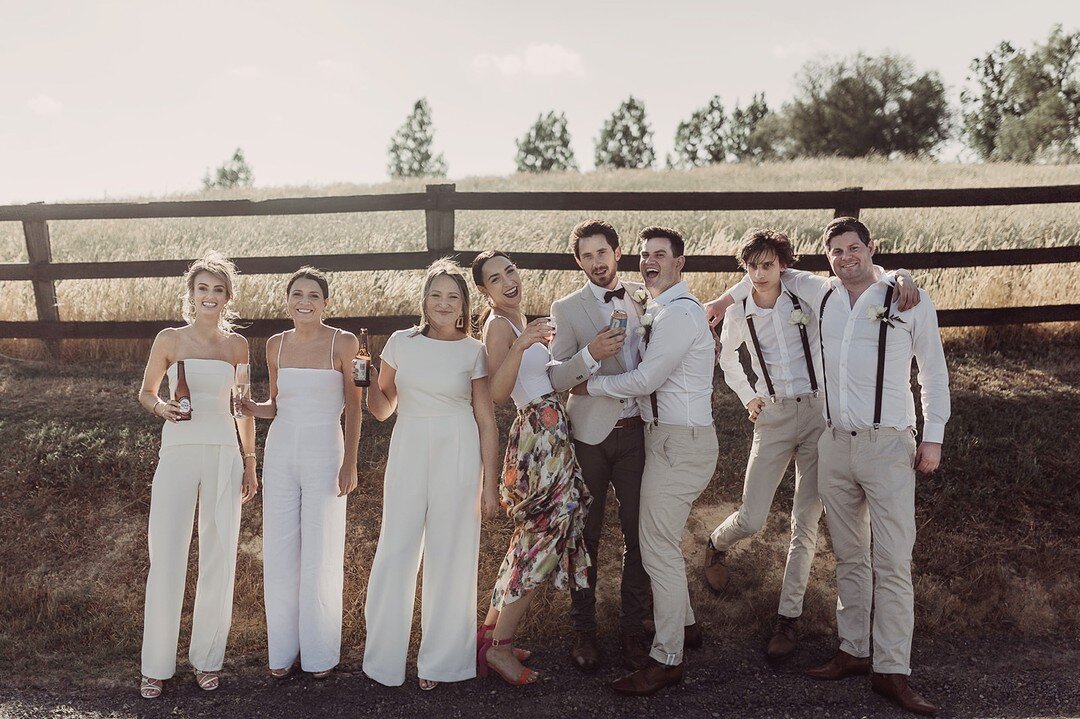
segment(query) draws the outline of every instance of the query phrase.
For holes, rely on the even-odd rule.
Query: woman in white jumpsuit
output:
[[[263,553],[265,602],[270,675],[279,678],[287,676],[299,658],[301,668],[322,679],[339,663],[342,627],[342,602],[347,494],[357,487],[357,452],[360,429],[360,390],[352,383],[351,360],[359,348],[356,336],[323,324],[322,320],[329,298],[329,286],[323,273],[305,266],[291,276],[286,286],[287,310],[295,328],[267,340],[267,359],[270,381],[270,400],[264,403],[244,402],[245,413],[261,418],[274,418],[265,442],[263,478]],[[344,407],[346,436],[342,436],[341,417]]]
[[[158,463],[152,482],[148,532],[150,563],[145,600],[141,695],[149,700],[160,697],[164,681],[174,675],[193,521],[198,506],[199,569],[196,586],[189,657],[198,685],[205,690],[217,689],[230,626],[241,505],[256,494],[254,422],[249,419],[233,420],[229,399],[236,364],[248,362],[248,342],[231,330],[234,265],[216,252],[194,262],[185,275],[184,317],[188,324],[182,328],[164,330],[155,338],[144,374],[139,400],[144,408],[165,420]],[[171,398],[177,385],[177,361],[183,361],[191,403],[191,420],[182,421],[180,404]],[[164,400],[159,395],[161,381],[167,373],[170,391]],[[243,447],[243,459],[237,447],[237,428]]]
[[[368,408],[377,419],[384,420],[397,410],[385,475],[381,532],[369,579],[365,608],[366,632],[363,673],[381,684],[395,686],[403,684],[416,594],[416,575],[423,559],[421,614],[422,637],[416,664],[421,688],[428,691],[440,683],[474,678],[477,670],[475,629],[482,484],[484,514],[492,517],[498,510],[498,441],[482,343],[470,336],[469,290],[459,266],[443,259],[430,267],[424,284],[421,326],[392,334],[382,353],[382,370],[369,391]]]

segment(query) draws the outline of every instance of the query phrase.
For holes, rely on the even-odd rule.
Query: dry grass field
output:
[[[66,342],[66,363],[38,362],[36,343],[7,341],[0,344],[0,466],[0,685],[17,686],[29,676],[36,685],[130,683],[137,672],[147,555],[145,528],[160,425],[134,401],[147,342]],[[1080,632],[1080,551],[1076,546],[1080,500],[1075,468],[1080,465],[1080,334],[1075,325],[947,332],[946,349],[952,376],[953,406],[942,471],[918,481],[916,564],[917,635],[968,635],[988,630],[1037,636]],[[56,261],[191,257],[213,247],[235,256],[423,249],[425,236],[422,212],[312,217],[50,222]],[[686,173],[644,172],[462,180],[462,190],[712,190],[959,187],[1080,183],[1080,168],[829,160],[714,168]],[[714,401],[721,451],[717,476],[695,508],[685,539],[693,597],[709,633],[743,642],[758,636],[773,614],[784,561],[791,482],[783,484],[765,532],[736,551],[734,588],[722,601],[704,591],[697,574],[704,534],[738,503],[751,430],[734,396],[719,381]],[[866,211],[864,216],[887,250],[905,251],[1066,245],[1080,243],[1080,218],[1074,205],[1034,207]],[[918,274],[941,308],[1076,302],[1080,276],[1073,265],[931,271]],[[346,566],[345,659],[355,663],[362,652],[364,588],[379,529],[381,478],[392,424],[366,419],[361,446],[361,488],[350,499]],[[629,238],[642,224],[669,223],[686,231],[690,252],[726,253],[748,226],[770,224],[786,229],[808,253],[830,213],[823,212],[604,213]],[[178,280],[61,281],[58,287],[62,320],[175,318],[180,314]],[[244,509],[229,664],[260,665],[265,655],[261,553],[261,505],[258,499]],[[457,215],[459,248],[560,249],[580,213],[472,213]],[[414,312],[420,273],[339,273],[332,278],[335,311],[339,316]],[[822,550],[815,562],[803,630],[823,636],[833,632],[832,554]],[[250,318],[279,316],[283,289],[278,276],[251,276],[239,284],[239,311]],[[523,629],[529,640],[550,641],[564,633],[567,597],[544,590]],[[549,301],[581,283],[577,272],[527,272],[528,312],[544,312]],[[498,519],[484,526],[479,600],[485,600],[509,534],[508,521]],[[612,513],[604,543],[600,612],[614,628],[617,524]],[[35,310],[29,283],[0,283],[0,320],[33,319]],[[243,193],[249,197],[413,191],[423,182],[361,187],[290,188]],[[26,261],[20,223],[0,223],[0,262]],[[691,275],[691,286],[701,296],[713,296],[737,279],[736,275]],[[180,648],[185,649],[194,586],[190,581]],[[502,408],[498,420],[504,437],[511,413]],[[256,395],[266,392],[256,375]],[[825,530],[819,548],[829,549]]]
[[[425,246],[423,212],[244,218],[166,219],[50,222],[54,260],[58,261],[192,258],[213,247],[235,257],[423,250]],[[638,171],[467,179],[456,182],[459,190],[488,191],[594,190],[599,191],[718,191],[815,190],[860,186],[870,190],[1080,183],[1080,166],[970,165],[862,160],[804,160],[787,163],[718,166],[690,171]],[[1080,217],[1074,204],[1006,207],[874,210],[863,212],[883,251],[960,250],[1068,245],[1080,243]],[[1010,306],[1072,302],[1080,292],[1080,274],[1070,265],[926,271],[919,278],[941,308]],[[740,235],[750,226],[771,225],[787,230],[802,252],[815,252],[820,230],[832,215],[827,211],[603,213],[629,241],[644,224],[669,224],[685,232],[689,253],[724,254],[731,252]],[[172,319],[179,316],[179,282],[166,279],[64,280],[57,287],[61,320]],[[456,247],[463,249],[499,248],[509,251],[564,251],[570,228],[588,214],[576,212],[475,212],[456,213]],[[357,272],[335,274],[333,313],[342,316],[414,313],[421,272]],[[370,185],[260,189],[176,197],[172,199],[293,196],[422,191],[423,180]],[[238,288],[237,310],[245,317],[275,317],[281,315],[281,276],[244,276]],[[527,312],[544,313],[550,301],[579,284],[577,272],[528,272]],[[34,319],[35,311],[29,282],[0,282],[0,320]],[[68,345],[84,357],[141,358],[147,349],[140,343],[86,342]],[[26,262],[26,250],[20,222],[0,222],[0,262]],[[708,273],[689,275],[691,288],[701,297],[715,297],[738,276]],[[0,352],[32,357],[40,350],[37,343],[0,342]]]

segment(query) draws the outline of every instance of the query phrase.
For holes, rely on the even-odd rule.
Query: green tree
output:
[[[647,122],[644,105],[640,100],[630,96],[628,100],[622,103],[605,122],[595,143],[595,164],[598,169],[644,168],[651,167],[655,159],[655,154],[652,143],[652,131]]]
[[[689,168],[725,162],[727,155],[724,135],[726,116],[720,97],[718,95],[711,98],[706,106],[694,111],[688,119],[679,123],[676,132],[673,153],[666,158],[669,167]]]
[[[811,62],[805,65],[797,80],[798,88],[796,98],[784,106],[784,118],[789,152],[795,155],[857,157],[876,154],[887,157],[898,155],[919,156],[932,154],[949,135],[950,117],[943,84],[938,73],[932,71],[916,76],[912,60],[903,56],[887,54],[875,58],[860,53],[852,57],[833,62]]]
[[[975,85],[962,92],[964,139],[982,159],[1030,162],[1041,159],[1073,161],[1080,156],[1080,31],[1066,33],[1061,25],[1054,25],[1045,43],[1036,45],[1030,50],[1019,50],[1006,41],[984,56],[973,60],[968,80]]]
[[[544,172],[574,170],[578,169],[570,143],[570,135],[567,129],[567,122],[564,113],[556,114],[553,111],[540,115],[524,136],[515,141],[517,149],[516,160],[518,172]]]
[[[442,154],[433,154],[433,132],[431,111],[426,99],[422,98],[415,103],[412,111],[391,139],[389,150],[388,172],[391,178],[427,177],[444,177],[447,172],[447,166]]]
[[[770,120],[774,115],[767,105],[764,93],[756,93],[749,104],[744,110],[737,102],[724,132],[724,140],[728,153],[738,161],[760,161],[771,159],[776,156],[774,131],[776,126]]]
[[[213,173],[208,169],[202,181],[204,189],[225,189],[237,187],[248,187],[252,185],[254,180],[252,169],[245,159],[242,149],[237,148],[230,160],[219,167]]]

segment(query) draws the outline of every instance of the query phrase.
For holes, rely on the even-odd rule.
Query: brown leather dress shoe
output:
[[[611,687],[614,691],[624,694],[638,696],[647,696],[655,693],[665,687],[672,686],[681,682],[683,678],[683,664],[668,666],[650,659],[649,665],[645,668],[627,675],[611,683]]]
[[[888,699],[907,711],[928,716],[936,714],[937,707],[918,694],[908,683],[908,676],[901,674],[885,674],[873,672],[871,676],[871,687],[874,692]]]
[[[621,658],[623,666],[632,671],[646,668],[651,660],[648,652],[645,647],[645,637],[641,634],[624,634],[621,635]]]
[[[817,667],[805,670],[806,675],[816,679],[827,680],[838,680],[852,676],[866,675],[871,672],[872,662],[869,657],[862,658],[851,655],[839,649],[834,656],[826,663]]]
[[[574,630],[573,645],[570,654],[575,667],[584,672],[590,673],[594,672],[599,668],[600,660],[600,654],[596,630]]]
[[[796,630],[797,618],[787,617],[779,615],[774,627],[774,632],[767,646],[766,654],[769,661],[777,662],[789,658],[795,650],[797,637]]]
[[[729,580],[729,571],[724,561],[725,553],[714,549],[710,541],[705,551],[704,579],[707,586],[714,594],[721,594],[727,587]]]
[[[684,627],[684,648],[695,649],[699,648],[703,645],[704,639],[703,631],[700,625],[695,623]]]

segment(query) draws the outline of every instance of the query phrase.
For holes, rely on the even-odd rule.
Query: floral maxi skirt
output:
[[[591,564],[583,539],[583,529],[591,498],[584,484],[576,458],[565,411],[557,396],[552,392],[519,409],[509,435],[500,490],[501,502],[515,526],[505,558],[500,568],[492,596],[492,606],[500,610],[552,577],[556,588],[562,590],[587,588],[587,569]]]

